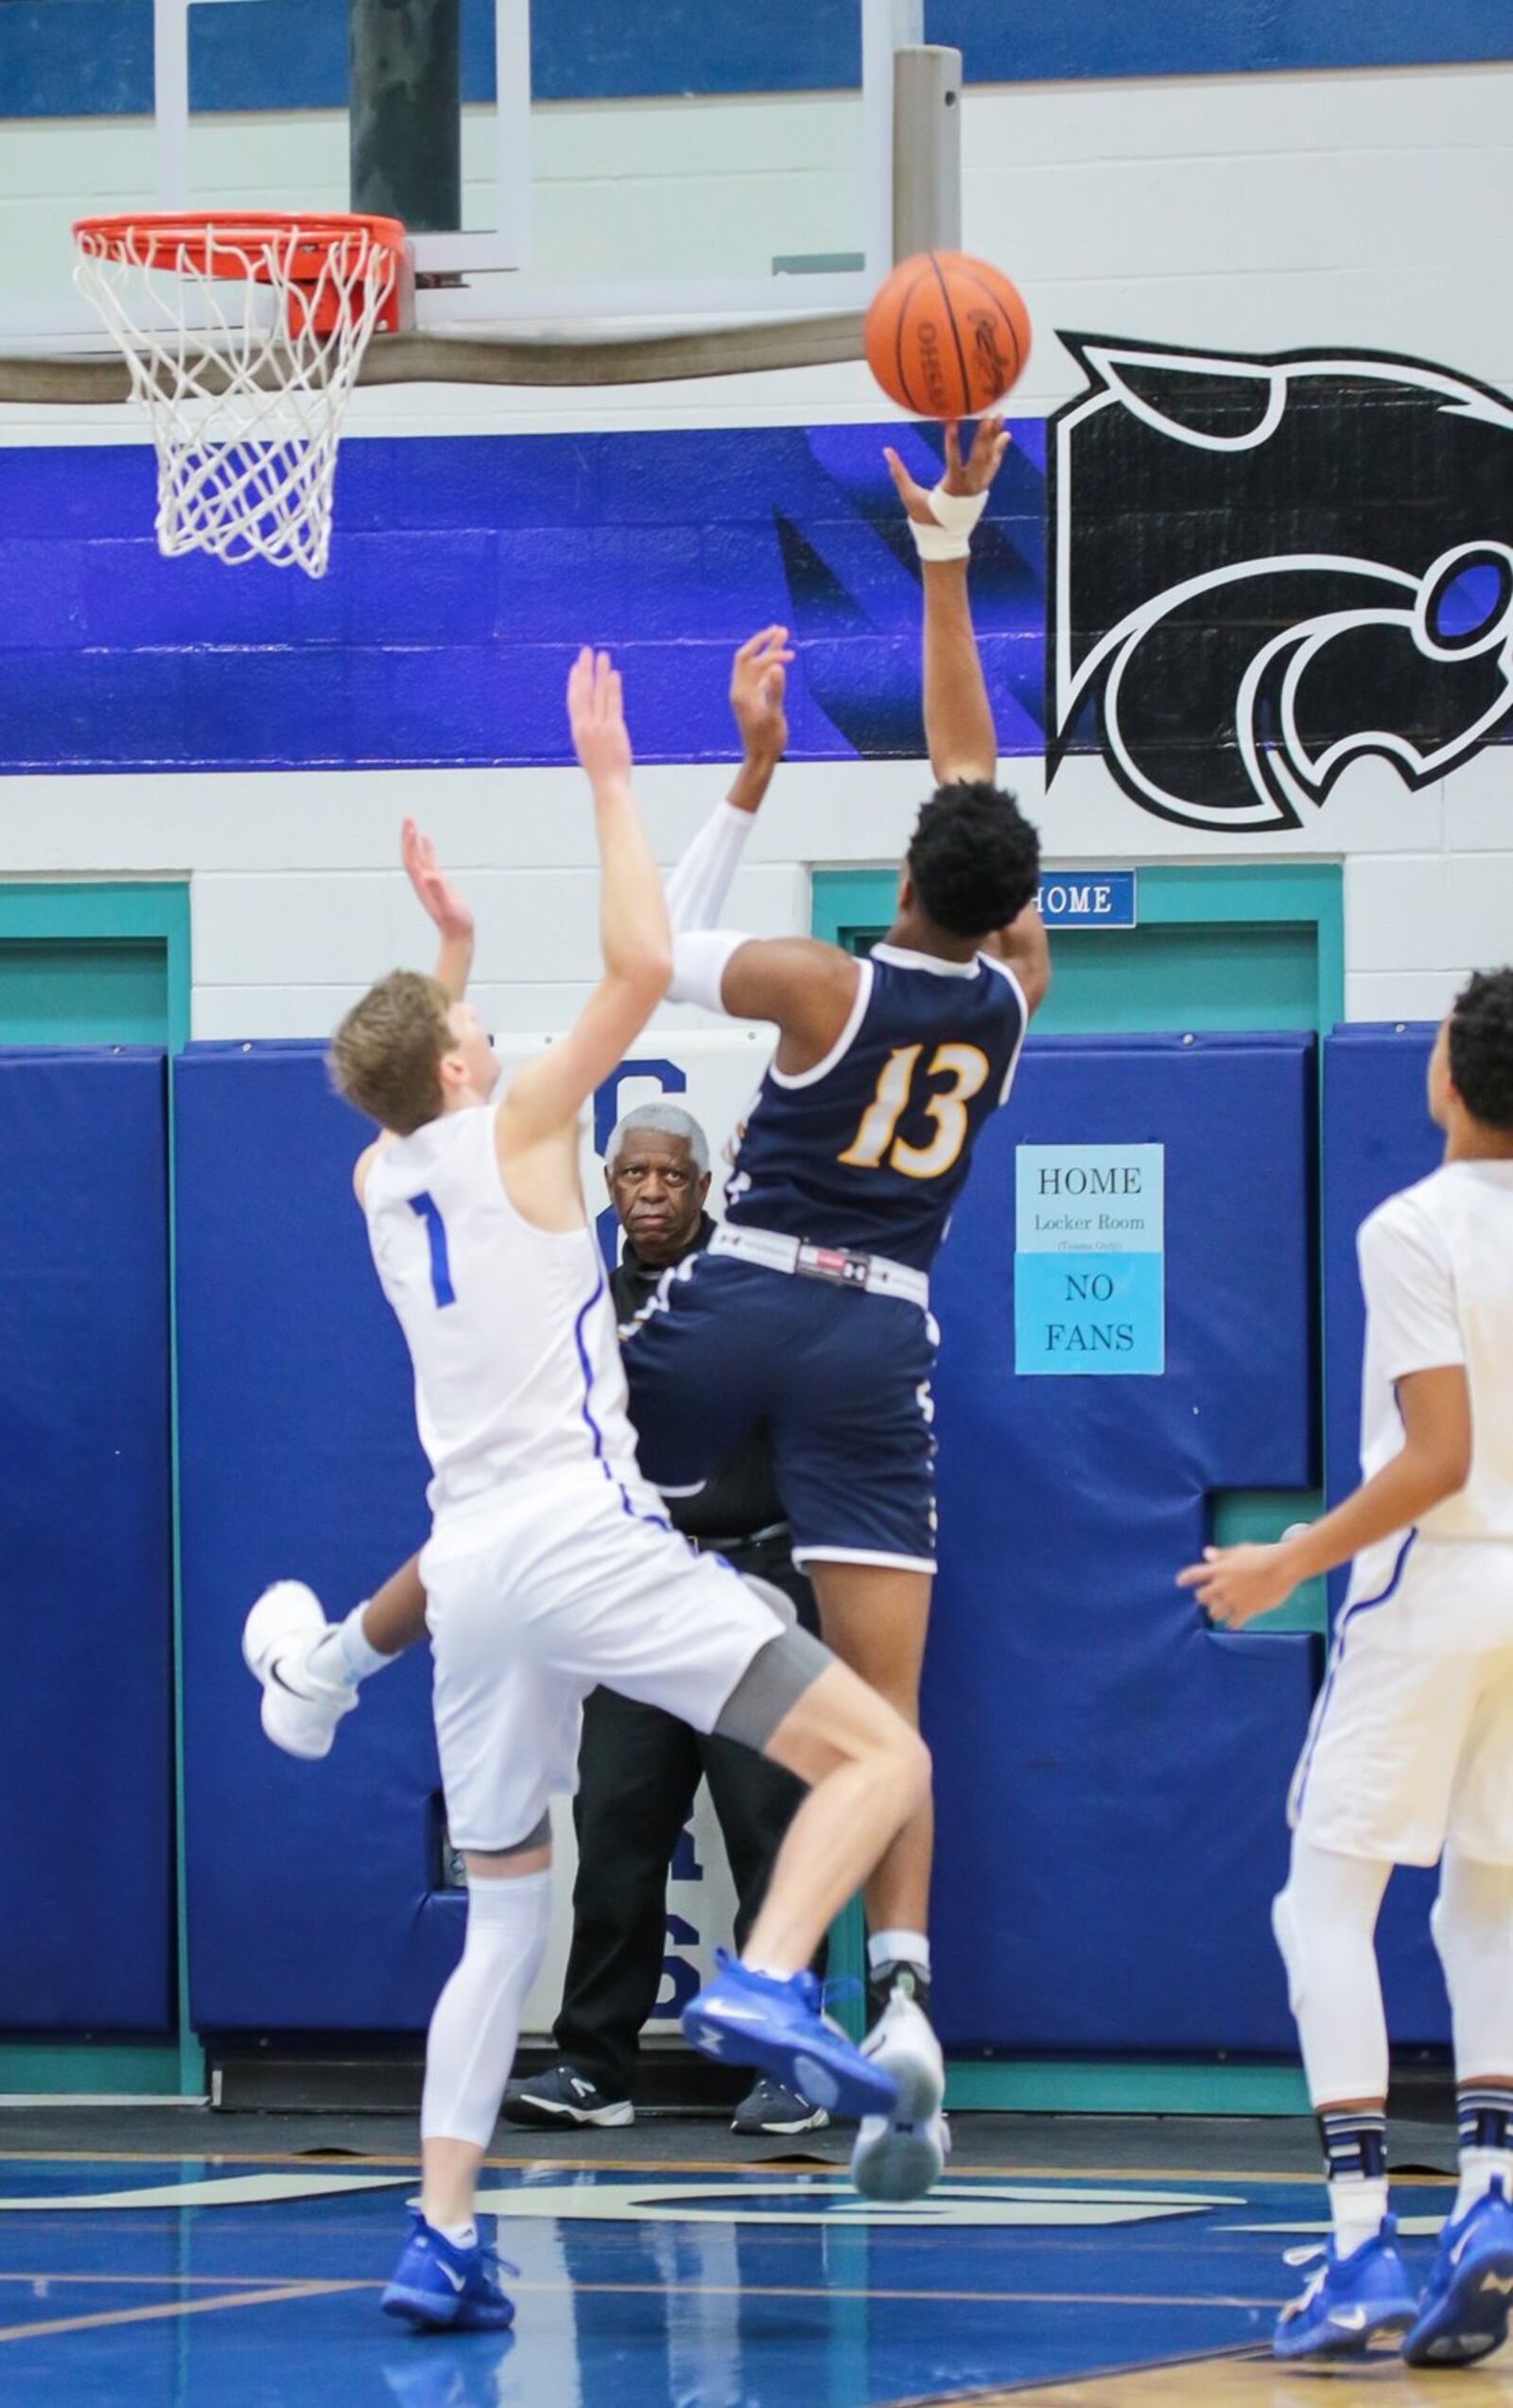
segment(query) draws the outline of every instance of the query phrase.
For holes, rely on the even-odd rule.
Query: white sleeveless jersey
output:
[[[1363,1385],[1362,1472],[1368,1478],[1400,1453],[1405,1440],[1395,1383],[1413,1371],[1463,1364],[1471,1401],[1472,1464],[1465,1488],[1422,1516],[1418,1528],[1426,1540],[1513,1550],[1513,1161],[1478,1160],[1452,1162],[1383,1204],[1362,1225],[1358,1248],[1367,1317]],[[1386,1582],[1400,1550],[1400,1533],[1357,1558],[1351,1595],[1373,1598]],[[1488,1559],[1484,1580],[1499,1585],[1501,1627],[1505,1627],[1513,1582]]]
[[[434,1473],[427,1496],[435,1518],[531,1479],[575,1468],[639,1484],[613,1308],[598,1243],[591,1227],[553,1234],[528,1224],[507,1198],[496,1161],[495,1108],[481,1105],[446,1115],[374,1153],[365,1184],[364,1209],[377,1275],[405,1334],[413,1365],[418,1431]]]

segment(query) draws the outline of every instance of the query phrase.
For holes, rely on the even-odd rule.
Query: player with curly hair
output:
[[[935,1555],[930,1384],[937,1335],[929,1308],[929,1273],[983,1126],[1007,1097],[1027,1025],[1049,982],[1036,833],[995,778],[998,745],[967,600],[969,539],[1008,442],[1000,420],[983,421],[965,461],[954,426],[947,432],[947,476],[930,494],[887,456],[920,555],[924,600],[924,719],[936,790],[921,810],[902,871],[893,927],[864,960],[810,939],[755,940],[719,926],[722,906],[783,743],[784,631],[774,629],[746,717],[747,768],[668,884],[675,949],[672,998],[776,1028],[777,1049],[738,1138],[722,1224],[705,1252],[679,1266],[625,1338],[625,1361],[648,1476],[670,1497],[696,1492],[720,1458],[757,1423],[770,1429],[796,1562],[811,1575],[828,1644],[914,1724]],[[943,2061],[927,2016],[932,1817],[928,1800],[901,1832],[865,1888],[874,2027],[866,2045],[900,2087],[896,2114],[863,2122],[852,2161],[858,2187],[875,2198],[906,2199],[927,2189],[944,2162]]]
[[[1363,1484],[1329,1516],[1273,1545],[1212,1549],[1179,1576],[1215,1620],[1234,1628],[1281,1602],[1296,1585],[1354,1559],[1347,1602],[1289,1802],[1292,1868],[1273,1913],[1325,2152],[1333,2230],[1316,2274],[1278,2323],[1274,2347],[1281,2358],[1357,2356],[1376,2334],[1406,2330],[1402,2354],[1414,2365],[1459,2366],[1489,2354],[1506,2338],[1513,2290],[1513,968],[1472,977],[1438,1032],[1428,1072],[1429,1113],[1447,1138],[1442,1167],[1369,1215],[1358,1239],[1367,1325],[1363,1388]],[[1443,1861],[1433,1928],[1452,2002],[1458,2100],[1461,2179],[1425,2294],[1415,2299],[1389,2215],[1384,2137],[1389,2049],[1373,1937],[1391,1867]]]

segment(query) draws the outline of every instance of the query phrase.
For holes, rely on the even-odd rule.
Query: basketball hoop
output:
[[[159,461],[157,535],[165,557],[202,549],[232,564],[258,558],[322,576],[327,563],[336,456],[344,412],[367,343],[377,325],[396,326],[405,251],[405,229],[392,218],[338,214],[302,216],[253,212],[95,217],[75,223],[76,284],[98,310],[128,361],[133,393],[148,411]]]

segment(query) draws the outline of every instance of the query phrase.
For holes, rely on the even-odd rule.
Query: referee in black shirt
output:
[[[630,2089],[641,2029],[654,2007],[663,1973],[668,1868],[702,1776],[706,1777],[735,1880],[739,1948],[759,1908],[773,1862],[804,1790],[789,1773],[733,1741],[701,1735],[661,1709],[600,1688],[585,1700],[574,1813],[580,1859],[573,1897],[573,1937],[554,2040],[562,2057],[544,2075],[511,2083],[502,2105],[506,2121],[522,2125],[625,2125],[635,2120]],[[609,1191],[624,1233],[622,1258],[610,1285],[622,1327],[651,1300],[666,1270],[707,1244],[715,1225],[704,1207],[710,1183],[708,1146],[700,1124],[677,1105],[651,1104],[631,1112],[616,1130],[605,1164]],[[721,1465],[696,1497],[667,1501],[671,1519],[692,1541],[785,1590],[812,1629],[815,1612],[808,1582],[794,1570],[768,1440],[760,1433]],[[826,2113],[765,2078],[743,2099],[734,2121],[738,2132],[794,2134],[826,2124]]]

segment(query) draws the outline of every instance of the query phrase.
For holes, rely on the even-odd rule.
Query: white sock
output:
[[[312,1649],[307,1664],[314,1676],[333,1684],[356,1688],[361,1681],[395,1659],[372,1647],[364,1636],[361,1623],[369,1601],[362,1601],[339,1623],[332,1624]]]
[[[434,2226],[430,2227],[436,2231],[452,2245],[460,2249],[470,2249],[477,2244],[478,2237],[477,2223],[470,2221],[461,2225]]]
[[[930,1970],[930,1944],[925,1933],[905,1929],[894,1929],[871,1933],[867,1943],[868,1969],[875,1974],[892,1963],[904,1963],[916,1967],[928,1977]]]
[[[1494,2178],[1501,2177],[1504,2202],[1513,2207],[1513,2149],[1462,2148],[1459,2161],[1460,2182],[1450,2221],[1457,2221],[1487,2193]]]
[[[478,1879],[469,1883],[466,1938],[462,1957],[441,1995],[429,2027],[421,2122],[422,2139],[452,2138],[484,2148],[492,2137],[517,2043],[520,2011],[545,1953],[552,1878],[548,1870],[529,1875]]]
[[[1337,2255],[1343,2257],[1378,2234],[1383,2218],[1388,2211],[1389,2187],[1386,2177],[1335,2177],[1329,2182],[1328,2188]]]

